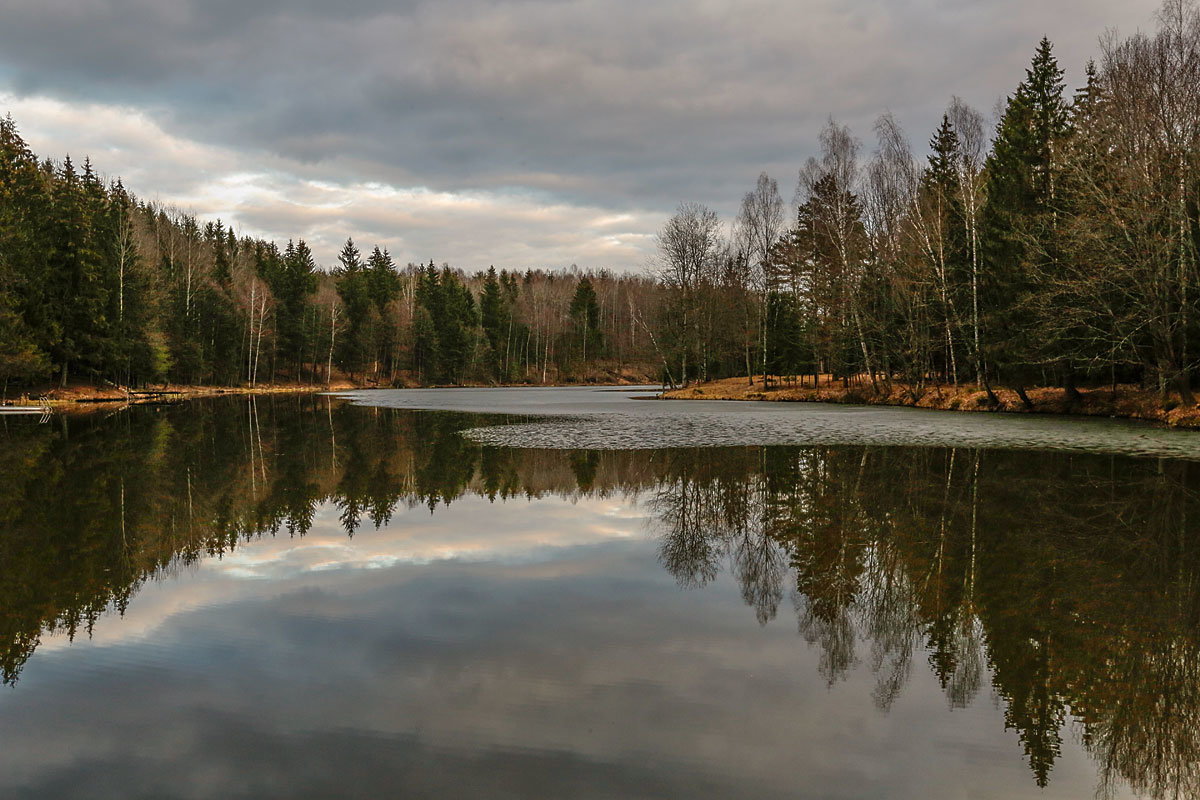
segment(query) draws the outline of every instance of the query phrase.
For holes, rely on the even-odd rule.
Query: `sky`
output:
[[[762,170],[778,180],[784,200],[792,200],[799,166],[816,151],[818,131],[830,117],[851,126],[869,158],[875,118],[891,111],[920,152],[953,94],[990,116],[998,101],[1018,84],[1041,36],[1052,39],[1070,89],[1081,83],[1084,63],[1098,54],[1098,38],[1110,27],[1124,34],[1152,28],[1158,0],[312,0],[0,0],[0,114],[10,113],[39,156],[90,158],[103,175],[119,177],[140,197],[227,222],[243,233],[275,239],[306,238],[321,263],[330,265],[348,235],[363,247],[386,246],[399,263],[435,260],[473,271],[485,267],[644,270],[654,253],[654,235],[681,201],[707,203],[728,221]]]

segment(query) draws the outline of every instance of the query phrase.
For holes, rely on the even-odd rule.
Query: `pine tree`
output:
[[[159,371],[151,344],[155,310],[149,300],[150,288],[144,265],[135,240],[135,217],[137,210],[133,200],[119,180],[108,189],[109,201],[99,234],[105,249],[106,277],[108,300],[107,316],[111,320],[112,358],[108,370],[116,382],[128,385],[165,377]]]
[[[376,246],[368,260],[366,271],[367,282],[374,311],[370,345],[376,365],[382,365],[389,375],[393,374],[396,366],[395,355],[398,339],[397,321],[391,305],[400,295],[401,281],[389,252]]]
[[[579,281],[569,307],[570,329],[568,333],[571,350],[577,352],[585,368],[590,360],[602,356],[603,344],[603,334],[600,328],[600,309],[595,290],[590,279],[585,276]]]
[[[230,255],[228,249],[228,240],[223,223],[219,219],[215,222],[206,224],[205,237],[212,249],[213,259],[212,278],[223,287],[227,287],[232,279]]]
[[[502,377],[506,319],[504,295],[494,266],[489,268],[485,278],[483,291],[480,297],[480,309],[481,325],[488,342],[492,356],[493,367],[496,375]]]
[[[430,312],[423,306],[418,306],[415,311],[411,328],[413,370],[420,382],[429,383],[436,381],[440,359],[438,349],[436,332]]]
[[[45,299],[50,305],[52,326],[56,335],[48,351],[60,374],[60,384],[65,386],[72,372],[81,370],[95,375],[102,363],[102,347],[106,324],[103,271],[92,228],[94,214],[102,210],[97,190],[98,180],[86,162],[83,176],[78,175],[69,156],[56,174],[52,187],[49,223],[49,252],[46,280],[48,289]]]
[[[347,329],[341,338],[338,359],[343,369],[352,374],[359,372],[363,367],[366,350],[365,331],[371,301],[368,281],[359,250],[349,237],[338,256],[339,265],[334,272],[337,292],[345,314]]]
[[[932,187],[942,195],[948,197],[953,195],[957,179],[956,171],[958,144],[957,134],[949,118],[949,114],[944,114],[942,122],[929,143],[931,152],[928,161],[928,168],[924,176],[926,185]]]
[[[51,310],[44,300],[46,260],[45,219],[48,203],[46,187],[38,161],[21,138],[11,117],[0,118],[0,378],[6,389],[9,380],[30,381],[43,376],[51,366],[45,350],[53,336],[47,322]]]
[[[942,122],[930,142],[931,153],[920,185],[922,249],[932,269],[936,295],[930,304],[931,321],[941,329],[930,332],[929,339],[942,345],[937,351],[944,351],[944,357],[939,359],[936,352],[929,357],[931,361],[941,361],[940,371],[950,380],[957,382],[959,377],[956,344],[963,340],[955,336],[960,327],[958,308],[969,303],[970,264],[963,220],[964,216],[959,189],[959,165],[961,161],[958,136],[948,114],[944,114]]]
[[[301,380],[303,360],[307,344],[306,327],[309,296],[317,289],[316,265],[310,249],[302,238],[295,242],[289,241],[271,289],[279,304],[276,314],[280,350],[285,359],[285,363],[295,366],[297,380]]]
[[[444,378],[454,383],[461,383],[473,355],[474,333],[478,323],[474,298],[469,288],[461,282],[456,274],[447,267],[442,270],[439,280],[439,288],[442,295],[442,319],[434,319],[438,332],[438,344]]]
[[[1047,347],[1037,308],[1038,284],[1054,271],[1060,257],[1057,227],[1060,187],[1066,143],[1070,132],[1067,107],[1063,97],[1063,72],[1058,66],[1048,39],[1041,40],[1025,79],[1009,100],[999,125],[993,151],[987,162],[987,202],[983,213],[984,250],[987,263],[988,327],[1005,335],[992,337],[987,356],[1002,378],[1012,382],[1028,408],[1024,388],[1034,380],[1037,366],[1045,361]]]

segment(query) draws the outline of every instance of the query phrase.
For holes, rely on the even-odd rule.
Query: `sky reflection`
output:
[[[122,619],[101,619],[91,640],[48,637],[17,688],[0,696],[0,735],[8,745],[0,761],[0,794],[7,796],[134,797],[405,796],[760,797],[1069,797],[1095,779],[1082,749],[1069,742],[1048,792],[1037,791],[994,702],[982,697],[965,710],[950,711],[933,675],[917,669],[905,694],[883,715],[870,700],[875,677],[862,664],[831,688],[818,673],[819,655],[784,618],[758,627],[733,581],[724,575],[702,590],[683,591],[657,561],[657,544],[639,504],[599,500],[489,501],[467,497],[431,515],[423,508],[396,515],[383,529],[346,537],[332,503],[321,507],[305,539],[265,538],[144,587]]]
[[[615,450],[543,450],[485,447],[460,434],[488,420],[474,414],[361,408],[323,397],[220,401],[5,428],[0,473],[0,713],[0,797],[584,796],[1043,797],[1126,796],[1126,780],[1146,798],[1189,797],[1200,778],[1200,625],[1199,475],[1188,460],[1001,449],[831,445]]]

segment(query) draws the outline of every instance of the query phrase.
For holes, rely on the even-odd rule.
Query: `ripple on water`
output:
[[[930,424],[904,420],[893,421],[826,418],[763,418],[698,414],[691,418],[608,415],[585,418],[551,417],[535,422],[472,428],[463,434],[481,444],[510,447],[549,449],[646,449],[707,446],[838,445],[969,447],[1068,451],[1192,459],[1200,459],[1200,434],[1144,428],[1107,427],[1074,429],[1060,425],[1021,425],[1026,420],[1013,420],[1009,431],[987,426]]]
[[[894,407],[826,405],[807,403],[746,403],[703,401],[638,401],[635,394],[585,388],[564,389],[404,390],[356,393],[349,398],[362,405],[486,413],[521,414],[526,421],[477,427],[463,433],[481,444],[522,448],[611,450],[709,446],[842,445],[962,447],[1063,451],[1200,460],[1200,432],[1164,428],[1136,421],[1054,416],[934,411]]]

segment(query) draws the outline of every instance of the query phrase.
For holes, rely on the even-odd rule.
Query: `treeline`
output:
[[[0,383],[79,379],[131,385],[154,381],[230,385],[286,381],[329,383],[335,374],[368,384],[531,382],[660,375],[670,384],[738,375],[906,384],[918,393],[930,382],[980,385],[1013,387],[1028,407],[1028,386],[1137,383],[1191,405],[1200,350],[1200,81],[1200,9],[1195,0],[1165,0],[1154,35],[1107,36],[1081,87],[1069,97],[1049,40],[1040,42],[1025,77],[1003,104],[990,137],[982,114],[954,98],[920,159],[892,115],[879,117],[871,156],[848,129],[831,120],[820,135],[820,154],[801,168],[791,213],[772,178],[761,174],[728,232],[713,210],[685,203],[658,234],[657,268],[651,275],[503,270],[467,274],[443,264],[398,266],[386,250],[346,244],[332,270],[319,269],[303,239],[281,247],[131,196],[119,182],[102,181],[91,165],[42,161],[29,151],[11,120],[0,122]]]
[[[668,325],[672,366],[679,381],[723,375],[832,376],[874,384],[897,380],[919,389],[932,382],[1011,385],[1028,405],[1024,390],[1033,384],[1058,385],[1073,393],[1078,383],[1137,382],[1192,404],[1200,338],[1196,307],[1200,236],[1200,9],[1193,0],[1166,0],[1156,33],[1104,37],[1099,60],[1088,64],[1085,84],[1069,97],[1050,42],[1043,38],[1023,79],[998,112],[993,136],[986,136],[983,116],[955,97],[929,142],[930,156],[919,160],[895,119],[886,113],[875,123],[876,148],[867,159],[852,132],[831,120],[820,135],[820,154],[801,168],[791,219],[776,182],[764,173],[746,198],[728,236],[716,214],[701,205],[684,204],[659,234],[659,273],[673,290]]]
[[[446,265],[396,265],[387,251],[374,246],[366,256],[348,240],[332,270],[321,269],[302,238],[283,245],[239,235],[221,221],[203,222],[179,210],[136,199],[119,181],[103,181],[89,161],[78,167],[69,157],[58,163],[39,159],[22,139],[12,118],[0,119],[0,383],[4,386],[75,380],[133,386],[154,382],[224,385],[288,382],[327,383],[337,375],[367,384],[570,381],[604,377],[647,377],[659,361],[648,333],[662,303],[660,286],[649,277],[608,272],[488,271],[469,275]]]

